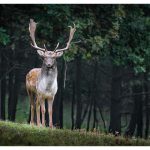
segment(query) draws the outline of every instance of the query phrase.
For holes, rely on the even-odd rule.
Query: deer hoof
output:
[[[42,123],[42,127],[45,127],[45,123]]]
[[[36,125],[39,127],[42,127],[42,124],[40,123]]]
[[[33,126],[34,126],[34,122],[30,122],[30,125]]]
[[[56,128],[52,125],[48,126],[51,128],[49,129],[54,129]]]

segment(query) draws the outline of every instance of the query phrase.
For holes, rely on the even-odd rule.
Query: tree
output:
[[[121,74],[120,70],[121,71],[120,67],[115,67],[113,70],[112,84],[111,93],[111,100],[110,115],[110,121],[109,132],[115,134],[116,134],[117,131],[120,135],[121,133],[121,102],[120,98],[121,94],[121,82],[122,78]]]
[[[143,123],[143,111],[142,113],[143,108],[142,105],[143,107],[142,100],[142,95],[139,95],[137,94],[142,92],[142,86],[139,84],[137,84],[133,86],[133,91],[134,97],[133,95],[134,102],[134,106],[133,113],[132,113],[129,125],[126,130],[125,132],[125,136],[130,136],[131,138],[134,134],[134,133],[136,130],[137,129],[136,137],[137,135],[137,137],[141,137],[142,139]]]
[[[5,29],[1,27],[0,30],[0,43],[1,47],[0,54],[0,62],[1,66],[0,75],[0,119],[6,120],[5,119],[5,106],[6,90],[6,76],[7,68],[2,66],[7,66],[5,55],[4,53],[6,49],[3,47],[8,44],[10,40],[9,37],[9,35],[7,34]]]

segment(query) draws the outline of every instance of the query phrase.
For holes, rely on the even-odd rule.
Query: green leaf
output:
[[[7,45],[10,41],[10,37],[9,36],[6,32],[6,30],[1,27],[0,28],[0,44]]]

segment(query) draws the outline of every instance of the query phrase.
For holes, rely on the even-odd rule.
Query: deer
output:
[[[31,41],[31,46],[36,50],[38,54],[42,59],[43,63],[41,68],[34,68],[29,71],[26,76],[26,87],[27,93],[29,97],[31,114],[30,125],[34,125],[34,110],[36,110],[36,114],[37,120],[36,122],[39,127],[41,126],[40,112],[40,108],[41,108],[42,118],[42,125],[44,128],[45,124],[45,100],[49,101],[48,102],[49,125],[50,128],[53,128],[53,121],[52,117],[53,109],[53,102],[58,89],[57,78],[58,73],[57,68],[57,63],[56,58],[58,58],[62,56],[65,51],[69,49],[72,40],[75,32],[76,30],[76,26],[69,26],[70,28],[70,33],[68,43],[67,41],[66,46],[67,47],[58,49],[59,45],[59,41],[56,47],[53,51],[47,50],[45,43],[43,48],[37,46],[35,39],[35,35],[36,27],[37,23],[32,19],[30,19],[29,26],[29,30]],[[34,97],[35,95],[35,99],[34,101]]]

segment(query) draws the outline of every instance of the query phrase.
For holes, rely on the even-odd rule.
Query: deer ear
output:
[[[44,57],[44,52],[40,50],[37,50],[38,54],[42,57]]]
[[[57,58],[62,56],[63,54],[63,52],[57,52],[55,56]]]

